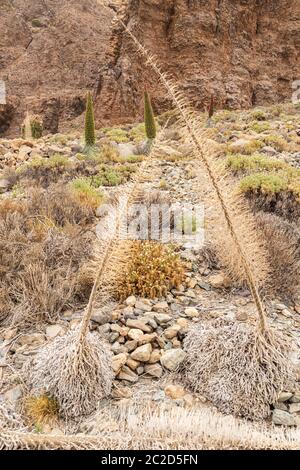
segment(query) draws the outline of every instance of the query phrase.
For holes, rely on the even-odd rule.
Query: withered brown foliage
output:
[[[252,209],[256,212],[258,211],[262,211],[276,215],[284,218],[291,222],[295,221],[300,219],[300,206],[299,202],[292,193],[288,191],[284,191],[270,194],[259,191],[248,191],[245,195],[249,201]]]
[[[39,189],[32,191],[27,198],[21,201],[6,199],[0,202],[0,278],[1,284],[0,297],[2,301],[0,309],[0,320],[26,325],[43,320],[54,321],[62,310],[68,306],[73,305],[79,300],[76,296],[78,271],[80,267],[90,256],[93,235],[87,223],[92,221],[92,212],[86,207],[82,207],[67,189],[59,186],[55,186],[46,191]]]
[[[267,246],[270,256],[271,271],[270,284],[271,291],[285,297],[292,297],[299,292],[300,280],[300,230],[296,223],[289,222],[278,216],[261,212],[256,215],[257,223],[264,236],[267,241]]]

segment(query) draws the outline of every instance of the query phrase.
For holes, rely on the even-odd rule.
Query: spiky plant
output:
[[[283,384],[293,380],[292,367],[289,357],[289,345],[277,330],[268,324],[266,307],[260,295],[259,287],[268,277],[269,269],[267,255],[253,226],[250,212],[240,205],[241,201],[228,193],[228,182],[222,183],[224,179],[219,177],[215,163],[215,152],[207,131],[199,126],[199,120],[171,78],[162,71],[155,58],[142,45],[119,17],[115,15],[116,20],[120,23],[133,42],[138,53],[153,70],[173,101],[178,113],[187,141],[193,145],[195,155],[203,165],[220,210],[224,228],[227,228],[231,242],[232,256],[239,265],[255,302],[257,314],[257,321],[256,325],[234,323],[230,325],[216,324],[210,337],[212,347],[201,350],[197,357],[197,363],[207,364],[207,379],[201,388],[202,392],[224,410],[224,402],[230,407],[229,402],[236,399],[237,403],[233,411],[237,414],[246,414],[242,402],[253,395],[257,395],[256,418],[265,417],[266,407],[272,403],[276,395],[282,390]],[[185,344],[187,357],[192,359],[186,361],[184,370],[187,383],[192,388],[199,391],[199,385],[193,375],[193,359],[194,343],[188,340]],[[216,397],[212,393],[212,384],[220,382],[220,392]],[[227,358],[226,367],[216,367],[223,356]],[[241,359],[247,347],[253,354]],[[197,327],[201,330],[204,326],[200,323]]]
[[[43,124],[42,120],[39,116],[35,115],[31,115],[27,112],[21,128],[22,134],[22,138],[28,140],[41,138],[43,133]]]
[[[151,100],[148,92],[146,90],[144,93],[144,113],[145,129],[147,140],[147,145],[146,143],[148,153],[150,149],[152,144],[156,137],[156,126],[152,105]]]
[[[147,241],[136,241],[133,245],[132,253],[130,257],[128,265],[124,273],[124,278],[120,290],[121,298],[126,298],[131,295],[137,295],[143,297],[148,297],[152,298],[165,296],[171,289],[178,288],[183,283],[185,276],[185,271],[184,266],[179,257],[171,248],[159,243]]]
[[[45,395],[34,396],[30,396],[25,399],[24,405],[26,414],[31,424],[37,425],[37,426],[45,424],[50,423],[56,420],[58,416],[59,410],[58,404],[56,400],[49,396],[44,394]]]
[[[210,100],[209,106],[208,109],[208,118],[211,119],[214,113],[214,95],[211,95]]]
[[[87,152],[92,150],[95,145],[96,141],[95,132],[95,128],[94,113],[92,96],[90,92],[88,92],[87,95],[86,103],[85,124],[85,148]]]
[[[97,234],[100,240],[95,251],[94,281],[87,306],[80,325],[63,336],[55,338],[53,342],[41,348],[33,359],[28,361],[23,368],[24,378],[32,388],[32,392],[38,394],[45,393],[57,399],[61,415],[67,417],[74,417],[91,413],[96,409],[99,401],[110,393],[114,376],[111,361],[111,354],[102,342],[89,331],[90,322],[96,300],[100,302],[101,308],[110,301],[112,292],[117,285],[116,279],[122,272],[122,263],[126,264],[128,248],[126,241],[122,240],[122,236],[118,237],[119,222],[110,237],[102,239],[99,230]],[[139,197],[140,180],[143,178],[145,167],[149,164],[150,158],[142,162],[139,173],[135,175],[135,179],[132,184],[128,186],[126,194],[130,203]],[[101,284],[101,291],[100,295],[97,300],[98,289]],[[155,145],[151,151],[154,153]]]

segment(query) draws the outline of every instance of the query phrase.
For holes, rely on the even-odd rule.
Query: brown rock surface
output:
[[[299,79],[300,17],[300,2],[296,0],[186,0],[130,0],[127,12],[128,25],[141,41],[150,51],[158,56],[164,68],[173,74],[185,92],[199,109],[203,109],[209,101],[210,94],[214,94],[217,107],[236,108],[249,107],[260,104],[269,104],[291,98],[293,81]],[[142,112],[141,93],[146,84],[153,96],[155,111],[169,110],[170,104],[164,89],[157,86],[157,80],[136,56],[131,40],[117,28],[114,33],[120,38],[115,47],[113,56],[109,64],[105,64],[101,77],[101,91],[98,98],[98,118],[130,119],[140,117]]]
[[[111,24],[112,11],[95,0],[2,0],[0,22],[0,79],[6,80],[8,105],[0,105],[0,134],[17,135],[26,110],[43,116],[46,132],[61,131],[82,120],[85,93],[87,89],[95,90],[97,125],[141,119],[142,113],[141,95],[146,84],[153,97],[155,112],[161,112],[170,108],[170,102],[164,90],[157,86],[157,78],[147,70],[135,53],[132,43],[120,27]],[[128,4],[123,16],[124,20],[151,52],[158,55],[164,68],[173,74],[185,92],[199,109],[203,109],[213,93],[218,107],[238,108],[290,99],[292,92],[291,83],[299,77],[300,19],[300,4],[297,0],[156,0],[113,0],[111,4]]]
[[[49,132],[57,132],[61,125],[82,115],[86,90],[94,88],[98,78],[99,65],[103,63],[110,39],[112,11],[107,8],[100,8],[97,0],[88,0],[83,2],[79,0],[2,0],[0,20],[0,78],[6,82],[8,106],[0,106],[0,134],[7,129],[7,123],[2,125],[1,115],[6,114],[10,124],[9,134],[18,136],[26,108],[31,112],[41,114],[44,119],[45,130]]]

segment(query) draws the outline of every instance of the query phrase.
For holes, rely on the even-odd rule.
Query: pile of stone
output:
[[[110,324],[109,340],[114,354],[113,367],[118,379],[133,383],[137,382],[140,376],[146,377],[161,378],[164,369],[174,372],[184,359],[185,353],[182,348],[182,342],[189,324],[188,319],[181,317],[177,318],[168,312],[170,307],[166,301],[155,303],[147,299],[138,300],[133,296],[126,300],[127,307],[120,312],[115,312],[115,322]],[[198,317],[199,313],[195,307],[185,308],[185,316]]]
[[[273,423],[277,425],[292,426],[300,426],[300,390],[295,392],[283,392],[279,395],[277,403],[274,405],[274,409],[272,415],[272,419]]]

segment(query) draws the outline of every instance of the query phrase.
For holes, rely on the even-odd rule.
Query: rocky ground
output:
[[[160,404],[172,403],[180,408],[211,407],[204,397],[195,396],[183,387],[175,372],[185,356],[182,346],[182,342],[188,329],[197,322],[222,317],[232,318],[239,322],[251,321],[255,316],[255,308],[248,290],[234,288],[223,269],[205,256],[202,248],[185,241],[177,247],[181,257],[186,263],[186,279],[179,288],[171,291],[163,298],[153,300],[131,296],[123,303],[116,304],[107,318],[102,309],[96,309],[93,314],[91,328],[94,334],[107,340],[114,355],[113,362],[115,378],[112,396],[105,404],[112,407],[130,403],[141,403],[145,400]],[[258,111],[265,114],[263,121],[258,121],[258,126],[267,122],[269,128],[262,130],[253,124],[255,111],[215,116],[213,128],[215,139],[225,156],[238,148],[241,154],[249,142],[261,141],[260,154],[283,161],[289,166],[298,168],[300,164],[299,139],[299,115],[287,105],[278,117],[273,109],[256,110],[256,116],[262,116]],[[172,201],[181,201],[204,204],[208,219],[211,213],[211,202],[204,175],[199,182],[198,161],[193,158],[188,147],[181,142],[179,129],[168,127],[164,132],[160,149],[160,158],[155,158],[149,162],[147,172],[149,176],[143,184],[145,188],[159,189],[167,193]],[[65,309],[54,324],[40,324],[26,332],[16,324],[0,329],[0,356],[1,398],[10,402],[18,409],[24,396],[28,393],[20,377],[20,370],[24,362],[37,351],[39,347],[78,324],[82,318],[83,309]],[[0,163],[3,174],[0,183],[3,199],[12,196],[16,198],[22,197],[22,180],[17,187],[13,185],[10,171],[17,169],[37,158],[48,160],[54,155],[62,155],[77,165],[81,158],[82,144],[78,136],[57,136],[44,137],[36,142],[25,142],[20,139],[0,141]],[[277,328],[285,331],[294,341],[292,355],[300,382],[300,297],[291,301],[272,298],[270,305],[270,320]],[[142,133],[140,126],[128,126],[118,130],[101,130],[98,135],[99,143],[103,145],[109,143],[124,160],[138,152],[140,144],[133,137]],[[283,390],[273,408],[272,421],[277,425],[300,426],[300,384],[292,390]],[[91,433],[96,425],[92,417],[72,426],[73,431]],[[284,150],[274,146],[264,144],[264,139],[268,134],[284,140]],[[47,425],[40,432],[65,432],[64,425],[61,421],[52,426]],[[100,189],[108,194],[116,190],[108,186]]]

